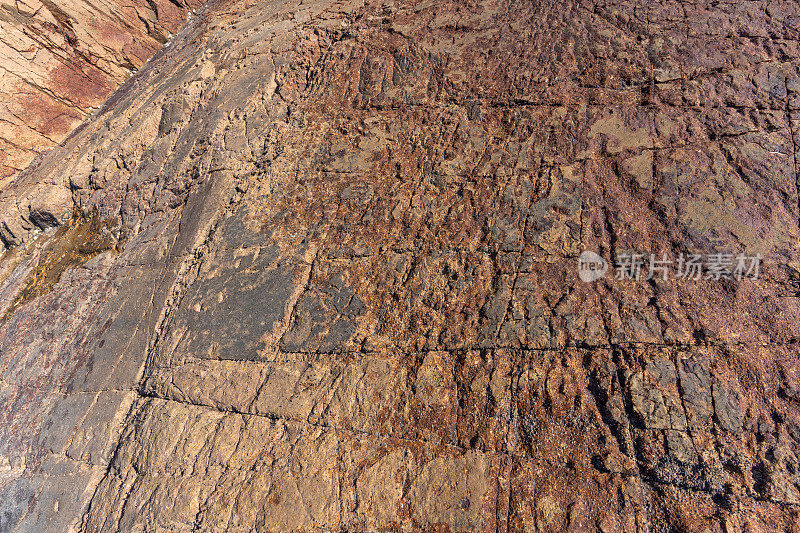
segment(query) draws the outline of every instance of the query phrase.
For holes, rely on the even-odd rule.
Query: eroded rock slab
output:
[[[0,190],[5,189],[15,175],[23,169],[42,151],[59,143],[79,124],[106,100],[110,93],[154,55],[183,24],[189,15],[203,4],[198,0],[163,1],[118,0],[95,2],[80,0],[25,0],[0,2],[0,147]]]
[[[636,2],[236,2],[214,4],[128,86],[99,115],[10,186],[8,197],[31,199],[1,211],[3,239],[13,246],[0,263],[0,306],[9,312],[0,329],[0,530],[35,531],[529,531],[792,530],[800,527],[800,427],[797,149],[798,25],[791,2],[659,4]],[[577,256],[587,248],[611,259],[630,249],[651,253],[748,253],[764,257],[759,279],[580,281]],[[17,299],[48,256],[64,245],[63,230],[48,230],[34,241],[30,213],[54,213],[55,226],[76,208],[102,220],[112,243],[84,254],[33,299]]]

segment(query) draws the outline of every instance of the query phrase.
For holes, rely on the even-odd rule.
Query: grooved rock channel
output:
[[[221,1],[210,5],[81,129],[12,180],[0,198],[0,235],[7,248],[0,269],[0,531],[797,531],[800,526],[800,288],[797,144],[800,125],[800,22],[795,1],[732,2],[615,0],[503,1]],[[682,253],[762,254],[758,279],[579,280],[578,256],[585,249],[612,260],[628,249],[674,257]]]

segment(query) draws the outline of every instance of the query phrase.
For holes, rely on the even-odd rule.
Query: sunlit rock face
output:
[[[20,170],[26,167],[38,153],[58,143],[96,108],[134,71],[142,67],[183,24],[192,11],[203,3],[199,0],[3,0],[0,4],[0,188],[4,188]]]
[[[800,527],[800,400],[797,149],[800,30],[794,2],[664,3],[649,2],[229,1],[209,5],[88,123],[14,179],[0,195],[0,236],[7,247],[0,271],[0,531],[782,531]],[[714,275],[707,262],[717,254],[760,258],[758,276]],[[648,257],[640,280],[617,275],[632,252]],[[677,275],[678,258],[705,257],[701,279]],[[578,273],[583,251],[607,270],[585,282]],[[669,276],[648,275],[649,255],[675,260]]]

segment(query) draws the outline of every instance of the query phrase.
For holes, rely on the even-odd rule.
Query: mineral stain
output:
[[[29,273],[22,287],[4,314],[3,319],[7,319],[20,307],[40,296],[49,293],[68,268],[81,265],[99,253],[115,248],[118,243],[118,239],[113,230],[113,220],[101,218],[97,212],[87,213],[76,209],[68,222],[57,229],[40,256],[37,266]]]

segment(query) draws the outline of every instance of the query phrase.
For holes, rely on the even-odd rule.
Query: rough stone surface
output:
[[[800,289],[797,136],[800,119],[800,25],[795,2],[511,1],[227,1],[209,7],[83,128],[15,179],[0,207],[0,234],[8,245],[0,269],[0,432],[0,531],[797,531],[800,527]],[[764,256],[759,280],[579,281],[576,257],[586,248],[609,258],[631,249],[657,254],[742,252]],[[41,265],[65,252],[73,258],[53,284],[37,285]]]
[[[4,189],[17,173],[28,165],[38,153],[58,143],[96,108],[134,71],[139,69],[183,23],[191,11],[201,5],[201,0],[3,0],[0,4],[0,189]]]

